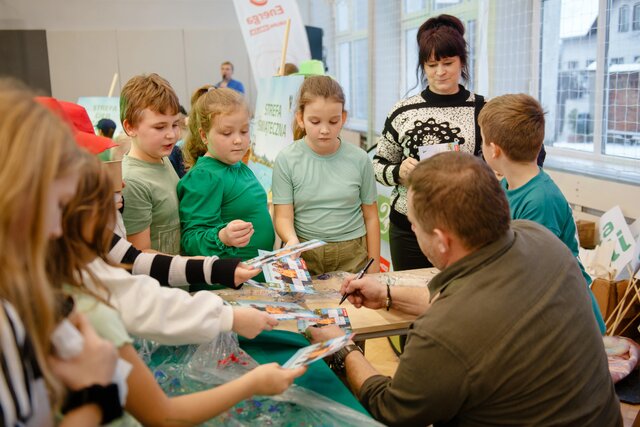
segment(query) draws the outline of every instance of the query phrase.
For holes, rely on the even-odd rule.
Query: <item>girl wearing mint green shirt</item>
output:
[[[191,168],[178,184],[177,189],[181,227],[181,250],[187,255],[202,255],[248,259],[258,256],[258,249],[273,250],[275,235],[267,204],[267,197],[263,188],[251,170],[241,161],[249,147],[249,109],[242,95],[230,89],[216,89],[211,86],[204,86],[196,91],[192,98],[192,107],[189,120],[190,133],[185,142],[185,161]]]
[[[339,83],[327,76],[315,76],[306,78],[301,87],[297,105],[296,122],[300,139],[280,152],[275,161],[272,188],[275,211],[274,222],[278,234],[287,245],[313,239],[322,239],[328,245],[301,253],[311,274],[318,274],[331,271],[357,272],[366,264],[368,257],[375,260],[367,272],[379,272],[380,244],[380,229],[376,201],[377,197],[373,167],[365,151],[353,145],[344,143],[338,137],[347,115],[344,109],[345,98]]]

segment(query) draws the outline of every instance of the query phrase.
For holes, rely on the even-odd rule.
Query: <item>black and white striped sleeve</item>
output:
[[[196,258],[143,252],[134,247],[131,243],[114,233],[109,256],[110,261],[117,264],[124,264],[133,275],[142,274],[151,276],[164,286],[179,287],[187,287],[191,285],[204,284],[212,285],[217,284],[235,288],[234,277],[236,267],[242,261],[238,258],[221,259],[215,256]]]
[[[52,415],[44,379],[40,370],[32,344],[17,314],[11,305],[3,301],[0,305],[0,343],[1,347],[0,360],[1,369],[0,380],[0,425],[7,426],[52,425]]]

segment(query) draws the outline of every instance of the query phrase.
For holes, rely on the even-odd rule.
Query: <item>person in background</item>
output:
[[[188,115],[184,107],[181,104],[179,107],[179,113],[181,133],[181,138],[176,144],[173,148],[169,158],[175,171],[179,178],[182,178],[186,173],[184,161],[182,153],[186,132],[188,132]]]
[[[234,67],[232,63],[228,61],[226,61],[221,64],[221,74],[222,80],[215,84],[215,88],[227,88],[232,89],[244,95],[245,91],[243,84],[239,81],[232,78],[234,71]]]
[[[297,66],[295,64],[291,63],[285,63],[283,75],[286,76],[294,74],[299,72],[299,70]]]
[[[98,130],[98,134],[107,138],[113,139],[116,128],[116,124],[112,119],[104,118],[99,120],[96,126]]]
[[[98,121],[96,128],[98,131],[98,135],[112,140],[116,129],[116,124],[111,120],[107,118],[103,118]],[[103,161],[109,161],[113,160],[111,156],[111,151],[105,151],[97,156]]]

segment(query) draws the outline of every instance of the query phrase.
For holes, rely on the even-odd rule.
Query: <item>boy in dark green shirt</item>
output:
[[[569,247],[573,253],[589,288],[592,281],[578,257],[577,231],[571,208],[561,191],[553,181],[537,164],[537,157],[544,139],[544,111],[538,102],[527,94],[510,94],[497,97],[488,102],[481,112],[478,119],[483,139],[483,153],[486,161],[495,171],[505,177],[500,181],[509,202],[512,219],[525,219],[537,222],[550,230]],[[590,293],[594,314],[600,330],[604,334],[606,328],[600,311],[592,292]]]

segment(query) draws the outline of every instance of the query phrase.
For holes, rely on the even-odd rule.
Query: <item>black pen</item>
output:
[[[370,258],[367,263],[364,267],[356,276],[354,280],[358,280],[362,278],[366,272],[369,267],[370,267],[374,260],[373,258]],[[340,306],[346,299],[350,294],[349,293],[345,293],[342,297],[339,303]]]

